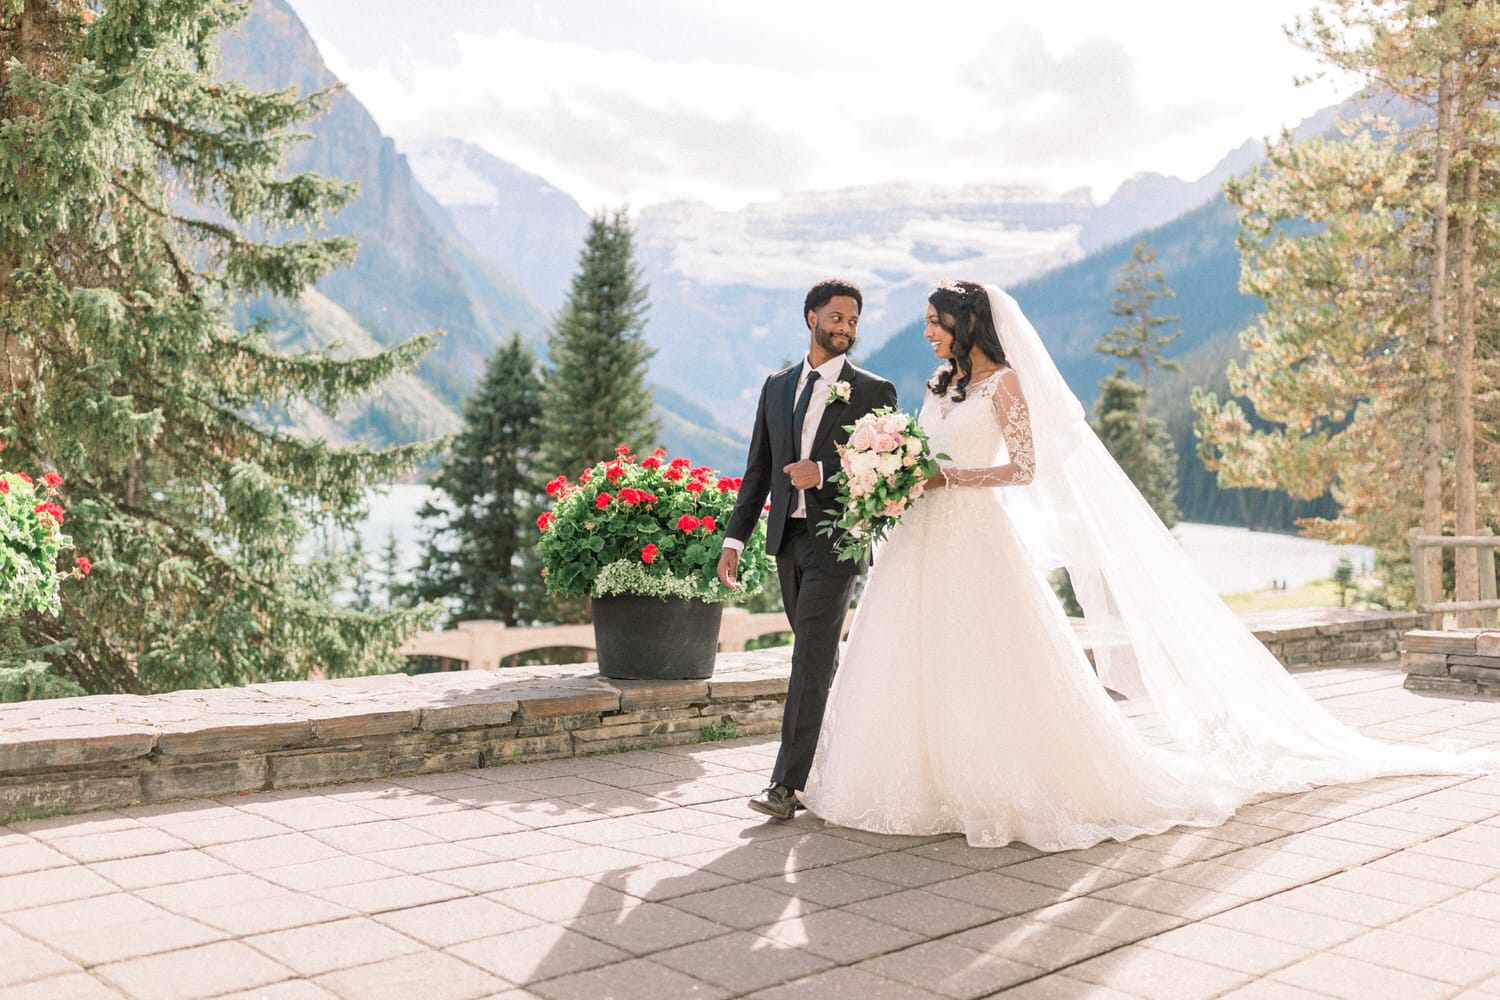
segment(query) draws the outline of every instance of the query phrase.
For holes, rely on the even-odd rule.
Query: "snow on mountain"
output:
[[[504,273],[513,275],[544,310],[553,314],[564,302],[588,227],[588,216],[573,198],[542,179],[459,139],[445,139],[402,147],[413,174],[470,245]]]

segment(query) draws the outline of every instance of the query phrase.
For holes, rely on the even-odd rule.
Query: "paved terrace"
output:
[[[1044,856],[1021,845],[981,851],[955,837],[893,838],[830,827],[804,813],[790,823],[765,822],[742,805],[763,783],[776,749],[774,737],[752,737],[302,789],[248,792],[0,825],[0,993],[6,1000],[211,997],[283,999],[656,998],[1142,998],[1201,997],[1500,998],[1500,776],[1387,779],[1260,800],[1223,826]],[[1404,692],[1400,667],[1387,663],[1298,670],[1296,677],[1337,716],[1379,738],[1500,745],[1500,705]]]

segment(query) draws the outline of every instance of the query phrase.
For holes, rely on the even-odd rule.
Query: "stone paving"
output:
[[[791,823],[762,822],[742,801],[762,786],[776,750],[775,738],[760,737],[309,789],[261,792],[0,825],[0,995],[4,1000],[228,997],[271,1000],[704,998],[1143,998],[1500,998],[1500,775],[1387,779],[1262,799],[1225,825],[1046,856],[1023,846],[975,850],[958,838],[893,838],[830,827],[804,813]],[[1338,716],[1383,740],[1447,738],[1500,746],[1500,704],[1421,696],[1402,690],[1400,669],[1384,664],[1303,671],[1295,676]]]

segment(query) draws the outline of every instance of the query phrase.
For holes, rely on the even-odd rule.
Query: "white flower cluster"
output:
[[[841,460],[851,498],[863,498],[874,492],[882,480],[890,480],[901,469],[914,467],[921,457],[925,441],[911,432],[910,418],[900,411],[886,414],[869,414],[857,421],[848,443],[842,451]],[[918,480],[902,500],[914,499],[922,494],[922,483]],[[900,510],[906,509],[903,501]]]

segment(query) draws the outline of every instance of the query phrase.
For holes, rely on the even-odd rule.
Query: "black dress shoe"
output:
[[[804,808],[798,799],[795,790],[781,784],[773,784],[747,801],[750,808],[780,820],[790,820],[798,809]]]

